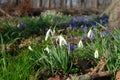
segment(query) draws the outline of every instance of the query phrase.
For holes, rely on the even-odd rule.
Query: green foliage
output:
[[[1,70],[0,74],[1,73],[0,75],[2,76],[5,77],[7,73],[7,70],[6,59],[5,46],[3,42],[3,39],[1,34],[0,33],[1,43],[2,44],[0,50],[1,48],[0,56],[1,56],[0,60]],[[2,74],[3,75],[1,75],[1,74]]]
[[[95,67],[101,58],[102,57],[107,57],[105,60],[105,65],[107,69],[107,70],[112,71],[115,76],[116,72],[120,69],[120,30],[115,29],[115,31],[109,32],[109,35],[105,36],[101,36],[101,32],[100,29],[106,30],[108,28],[103,28],[105,27],[98,23],[96,23],[100,26],[99,29],[92,29],[96,32],[94,36],[95,40],[90,39],[86,39],[83,43],[84,48],[77,48],[72,52],[71,52],[64,46],[60,47],[56,41],[56,39],[52,39],[51,35],[48,41],[44,41],[45,33],[46,33],[45,29],[45,26],[47,29],[50,27],[46,27],[54,23],[57,24],[68,22],[73,17],[62,15],[63,16],[53,15],[48,15],[44,17],[34,17],[36,18],[25,17],[13,20],[9,20],[9,19],[1,21],[0,19],[0,23],[1,24],[0,31],[0,51],[1,49],[0,56],[0,80],[24,80],[29,79],[33,80],[33,79],[37,80],[43,76],[47,77],[52,75],[53,77],[55,74],[55,72],[61,73],[63,75],[67,75],[70,73],[75,73],[77,72],[82,73],[82,71],[73,63],[77,61],[79,64],[79,60],[83,60],[86,59],[92,62],[89,67]],[[17,48],[16,56],[11,55],[9,52],[6,52],[5,45],[10,43],[15,44],[18,48],[19,43],[23,40],[27,39],[32,36],[41,36],[42,38],[41,42],[36,45],[31,45],[33,51],[28,50],[27,48],[21,49]],[[67,37],[72,35],[76,37],[76,35],[78,39],[81,38],[82,32],[81,28],[78,32],[74,31],[68,31],[66,35],[64,35],[67,39]],[[21,23],[25,23],[25,27],[24,29],[20,29],[20,28],[16,26]],[[95,50],[98,50],[99,56],[98,58],[95,58],[94,55]],[[48,53],[45,49],[47,45],[49,49]],[[108,56],[105,56],[106,52]],[[77,42],[74,43],[77,45]],[[55,35],[54,38],[56,37]]]
[[[108,47],[109,55],[109,56],[107,60],[106,61],[107,67],[109,70],[114,72],[115,75],[116,71],[120,69],[120,44],[119,46],[120,42],[120,30],[118,30],[116,29],[115,31],[111,33],[111,40],[109,40],[109,47],[108,45],[109,49]]]
[[[68,75],[68,74],[70,70],[70,69],[72,67],[72,64],[73,63],[69,62],[70,60],[69,56],[70,58],[70,52],[63,47],[62,48],[58,46],[53,45],[49,45],[51,46],[47,46],[50,48],[50,52],[48,54],[48,52],[43,49],[45,48],[41,48],[41,51],[40,48],[35,49],[34,55],[36,53],[35,63],[36,61],[37,63],[37,64],[41,65],[40,68],[43,67],[43,68],[46,67],[48,71],[48,73],[52,73],[50,75],[52,74],[53,76],[55,71],[59,71],[63,74]],[[70,66],[69,68],[69,64],[71,66],[71,67]]]

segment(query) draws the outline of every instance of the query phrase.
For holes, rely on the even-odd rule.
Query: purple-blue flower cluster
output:
[[[71,52],[74,51],[74,50],[77,46],[73,43],[68,43],[67,45],[67,49],[71,51]]]
[[[102,17],[96,16],[98,17],[90,16],[78,16],[74,17],[71,21],[62,25],[62,28],[65,28],[70,27],[71,30],[77,31],[78,29],[82,29],[83,32],[86,33],[88,32],[89,28],[99,28],[99,27],[98,23],[104,26],[105,27],[109,26],[108,25],[108,21],[109,17],[105,15]],[[61,27],[60,26],[60,28],[61,28]]]
[[[83,34],[81,38],[82,38],[82,40],[89,38],[87,36],[88,31],[92,28],[92,29],[96,28],[100,28],[98,24],[98,23],[104,26],[105,27],[109,26],[108,25],[108,21],[109,17],[105,15],[106,16],[100,17],[98,17],[98,16],[94,18],[94,16],[78,16],[74,17],[71,21],[66,24],[64,24],[64,28],[65,28],[69,27],[71,31],[72,30],[76,32],[80,29],[81,29]],[[66,46],[72,51],[76,48],[76,47],[74,43],[70,43]],[[102,32],[101,33],[101,34],[103,37],[107,35],[109,35],[104,31]],[[91,40],[95,40],[95,39],[94,35],[92,35],[91,38]],[[96,31],[93,30],[93,34],[95,34],[96,34]]]

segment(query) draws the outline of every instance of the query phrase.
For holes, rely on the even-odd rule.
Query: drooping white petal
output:
[[[50,36],[51,33],[52,35],[52,31],[53,30],[49,29],[46,34],[45,41],[47,41],[49,36]]]
[[[97,49],[94,54],[94,57],[97,58],[99,57],[99,54]]]
[[[52,36],[54,36],[55,32],[55,29],[53,29],[52,34],[51,32]]]
[[[67,45],[67,41],[63,38],[65,37],[62,37],[61,35],[59,36],[58,37],[56,40],[59,40],[59,45],[60,47],[64,45]]]
[[[88,38],[92,38],[93,34],[92,30],[90,29],[87,35]]]
[[[81,39],[78,44],[78,48],[83,48],[83,44]]]
[[[65,45],[67,45],[67,41],[63,38],[65,37],[60,36],[60,46]]]
[[[49,54],[50,50],[48,47],[48,45],[44,50],[48,52]]]
[[[20,28],[20,24],[18,24],[17,27]]]
[[[34,51],[33,50],[31,46],[28,46],[28,48],[30,51]]]

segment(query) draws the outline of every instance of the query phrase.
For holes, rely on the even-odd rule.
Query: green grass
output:
[[[59,17],[55,18],[54,16],[50,17],[50,16],[43,19],[42,19],[39,17],[34,18],[34,19],[27,17],[22,18],[13,20],[6,20],[0,21],[0,25],[3,21],[4,23],[0,28],[0,51],[1,49],[0,56],[0,80],[33,80],[44,79],[45,77],[54,76],[55,74],[55,72],[61,73],[63,75],[69,75],[69,73],[76,72],[78,72],[82,74],[78,68],[74,67],[74,63],[75,61],[79,61],[79,59],[90,59],[94,63],[90,64],[90,67],[95,67],[99,61],[102,56],[106,53],[107,50],[108,54],[108,57],[106,58],[105,65],[107,69],[108,70],[113,72],[114,74],[113,79],[115,79],[115,75],[116,73],[120,68],[120,30],[115,29],[114,31],[110,32],[110,36],[102,37],[100,36],[101,34],[99,30],[98,29],[96,30],[97,32],[95,36],[95,41],[90,40],[90,39],[85,42],[83,48],[77,48],[75,51],[71,52],[70,51],[66,49],[66,46],[60,47],[59,46],[56,42],[55,44],[55,39],[51,39],[47,41],[44,41],[45,33],[47,32],[42,32],[42,31],[44,28],[44,26],[52,25],[51,23],[51,19],[59,19]],[[31,51],[28,49],[28,45],[24,48],[22,49],[16,48],[16,51],[15,52],[11,52],[16,55],[11,55],[11,53],[8,52],[6,52],[5,45],[10,43],[16,45],[14,46],[18,47],[19,43],[24,40],[29,39],[30,36],[42,36],[42,41],[35,45],[33,40],[33,44],[30,44],[33,49],[33,51]],[[18,28],[15,26],[21,22],[23,22],[27,25],[25,29],[23,30],[18,29]],[[71,32],[66,35],[62,34],[65,36],[67,36],[71,34],[78,36],[78,38],[80,38],[79,33],[80,35],[80,31],[77,33]],[[99,58],[98,59],[94,58],[94,54],[95,50],[98,50],[99,56]],[[48,53],[44,50],[46,46],[48,46],[50,50],[50,53]],[[66,17],[68,16],[63,16],[61,23],[67,22],[66,21]],[[33,34],[33,32],[37,32],[37,35],[35,34]],[[3,30],[2,32],[1,30],[2,28]]]
[[[52,46],[49,46],[50,50],[50,53],[46,53],[48,52],[42,50],[42,52],[39,51],[39,49],[37,53],[39,54],[36,56],[39,56],[37,60],[40,65],[44,65],[42,66],[48,68],[48,73],[52,73],[50,74],[54,75],[54,71],[56,70],[60,71],[58,70],[61,70],[62,74],[68,75],[68,74],[70,70],[69,68],[71,67],[68,67],[68,62],[70,65],[73,64],[71,62],[69,63],[70,59],[69,60],[70,54],[71,53],[64,48],[60,48],[59,46],[50,45]]]
[[[31,73],[32,75],[32,69],[33,65],[34,65],[30,59],[30,54],[32,54],[28,52],[30,51],[23,51],[22,53],[18,53],[20,54],[16,57],[14,57],[8,56],[8,68],[7,66],[8,70],[7,77],[5,77],[5,80],[22,80],[20,79],[25,80],[27,79],[28,80],[30,76]]]
[[[7,72],[6,57],[5,48],[4,42],[3,44],[3,39],[1,35],[0,33],[1,43],[1,53],[0,51],[1,55],[0,64],[1,62],[0,66],[1,64],[1,70],[3,78]]]
[[[30,58],[33,54],[30,53],[29,50],[25,50],[20,52],[19,53],[17,56],[12,56],[8,53],[2,52],[3,54],[2,53],[3,58],[1,58],[1,61],[0,66],[1,64],[0,71],[1,69],[0,74],[0,75],[3,80],[22,80],[20,79],[25,80],[27,80],[25,79],[29,80],[31,74],[32,76],[32,74],[35,75],[31,72],[34,72],[34,68],[33,70],[34,64]]]

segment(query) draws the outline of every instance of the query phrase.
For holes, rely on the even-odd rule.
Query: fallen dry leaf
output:
[[[119,70],[116,75],[116,80],[120,80],[120,70]]]
[[[61,80],[59,76],[57,74],[54,79],[53,77],[52,77],[47,80]]]

